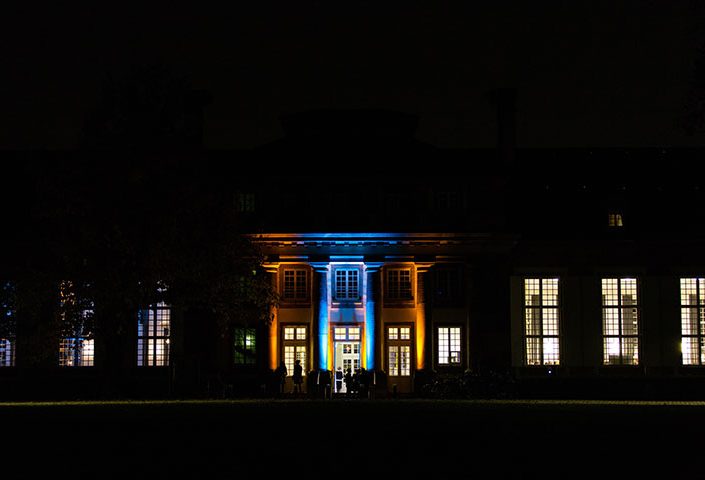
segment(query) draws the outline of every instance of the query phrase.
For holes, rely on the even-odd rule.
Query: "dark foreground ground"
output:
[[[0,451],[5,467],[18,472],[13,478],[37,478],[42,475],[54,478],[226,478],[238,479],[295,478],[621,478],[705,478],[705,402],[691,403],[476,401],[259,401],[0,404]]]

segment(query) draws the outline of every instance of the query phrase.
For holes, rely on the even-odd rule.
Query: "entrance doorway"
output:
[[[334,367],[335,375],[335,393],[347,393],[347,388],[344,381],[341,381],[339,371],[344,376],[346,372],[350,371],[351,375],[360,369],[361,363],[360,359],[361,343],[359,342],[339,341],[335,343],[335,363]]]

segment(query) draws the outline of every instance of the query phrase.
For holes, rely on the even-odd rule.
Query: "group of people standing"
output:
[[[343,384],[344,382],[346,392],[348,396],[359,395],[359,397],[364,398],[368,396],[370,381],[370,373],[363,367],[353,372],[349,366],[344,373],[342,367],[338,367],[335,373],[336,392],[341,392]]]
[[[335,373],[335,392],[341,392],[344,382],[347,397],[358,396],[365,399],[368,395],[371,381],[370,373],[364,368],[357,369],[354,373],[349,366],[344,373],[342,367],[338,367]],[[292,378],[293,382],[292,394],[299,394],[303,393],[302,387],[303,381],[303,368],[299,360],[295,360]],[[275,371],[279,387],[279,394],[285,393],[285,384],[288,370],[284,362],[281,362]]]
[[[296,359],[294,365],[292,378],[294,386],[292,393],[298,394],[302,393],[303,375],[303,369],[300,360]],[[275,371],[275,375],[279,383],[279,394],[284,393],[284,389],[286,378],[288,374],[287,368],[284,362],[282,361]]]

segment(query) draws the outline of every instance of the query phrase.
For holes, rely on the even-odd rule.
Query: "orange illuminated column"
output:
[[[426,362],[426,323],[425,286],[427,274],[430,264],[416,264],[416,270],[417,274],[416,279],[416,325],[415,329],[416,337],[416,366],[417,370],[421,370],[425,368]]]
[[[278,312],[275,305],[270,305],[269,318],[268,340],[269,354],[268,363],[270,369],[275,370],[278,366]],[[270,281],[273,289],[277,291],[277,282],[278,264],[269,264],[265,266],[267,273],[270,277]]]

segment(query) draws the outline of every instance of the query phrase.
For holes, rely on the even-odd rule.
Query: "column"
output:
[[[428,344],[433,338],[432,332],[427,332],[426,301],[426,280],[428,271],[431,265],[429,264],[416,264],[416,361],[416,366],[417,370],[424,370],[427,366],[427,356]]]
[[[328,262],[310,263],[318,274],[319,288],[318,302],[317,337],[317,341],[314,346],[317,354],[317,368],[321,370],[329,370],[329,315],[328,286],[329,266]]]
[[[381,263],[371,263],[369,262],[365,264],[365,325],[365,339],[364,348],[365,356],[363,365],[368,370],[372,370],[376,369],[375,354],[377,350],[375,342],[376,338],[377,322],[375,318],[376,288]]]
[[[271,370],[275,370],[279,364],[279,351],[278,340],[279,336],[278,327],[278,311],[275,305],[270,305],[269,310],[268,337],[268,365]],[[278,291],[278,270],[279,264],[267,264],[265,267],[272,287],[274,291]]]

